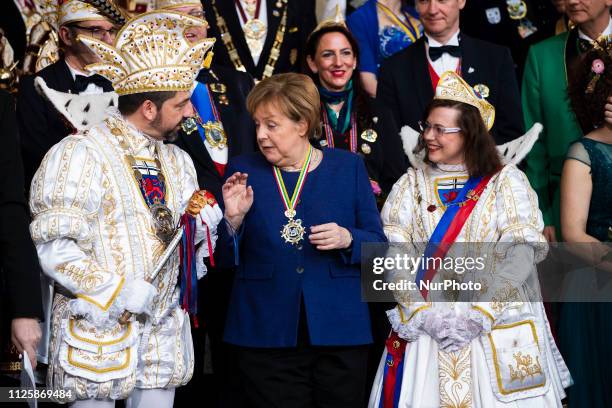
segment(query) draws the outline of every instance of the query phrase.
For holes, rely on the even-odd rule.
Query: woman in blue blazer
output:
[[[385,238],[365,167],[361,158],[352,153],[337,149],[317,150],[309,141],[319,136],[320,104],[317,88],[308,76],[290,73],[274,76],[259,83],[248,97],[247,106],[255,121],[260,152],[242,156],[230,161],[227,173],[231,175],[223,187],[226,221],[220,248],[230,249],[236,261],[237,271],[230,302],[224,340],[235,346],[236,365],[250,407],[360,407],[365,387],[367,346],[372,340],[367,304],[361,301],[360,274],[361,244],[369,242],[384,242]]]

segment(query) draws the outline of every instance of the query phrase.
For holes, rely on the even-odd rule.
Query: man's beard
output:
[[[173,128],[169,130],[164,131],[161,136],[164,141],[172,142],[176,141],[179,135],[180,123],[178,125]],[[159,128],[161,124],[162,120],[161,114],[158,113],[156,117],[151,124],[153,128]]]
[[[163,136],[164,141],[172,142],[176,141],[179,135],[179,130],[180,129],[176,128],[175,129],[165,132]]]

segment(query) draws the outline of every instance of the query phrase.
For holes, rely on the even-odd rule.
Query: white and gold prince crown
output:
[[[482,118],[488,130],[492,128],[495,117],[495,108],[482,97],[454,71],[446,71],[441,76],[435,91],[435,95],[434,99],[442,99],[460,102],[476,107],[479,111]]]
[[[96,7],[86,1],[80,0],[64,0],[66,1],[59,0],[58,11],[58,19],[59,25],[63,25],[76,22],[98,20],[108,20]]]
[[[79,38],[101,61],[85,68],[103,76],[112,82],[115,92],[120,95],[161,91],[190,91],[196,76],[202,67],[205,56],[216,40],[208,38],[191,44],[184,35],[186,29],[207,24],[204,20],[173,11],[155,11],[139,15],[126,23],[116,36],[115,43],[111,46],[99,40],[80,35]]]

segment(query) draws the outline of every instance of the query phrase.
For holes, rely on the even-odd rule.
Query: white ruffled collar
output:
[[[443,172],[465,172],[467,171],[465,165],[466,164],[448,164],[438,163],[433,166],[435,167],[439,170]]]

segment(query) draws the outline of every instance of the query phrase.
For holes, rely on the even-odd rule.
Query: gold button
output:
[[[399,349],[401,344],[400,343],[398,340],[395,340],[392,345],[394,347],[392,348]]]

